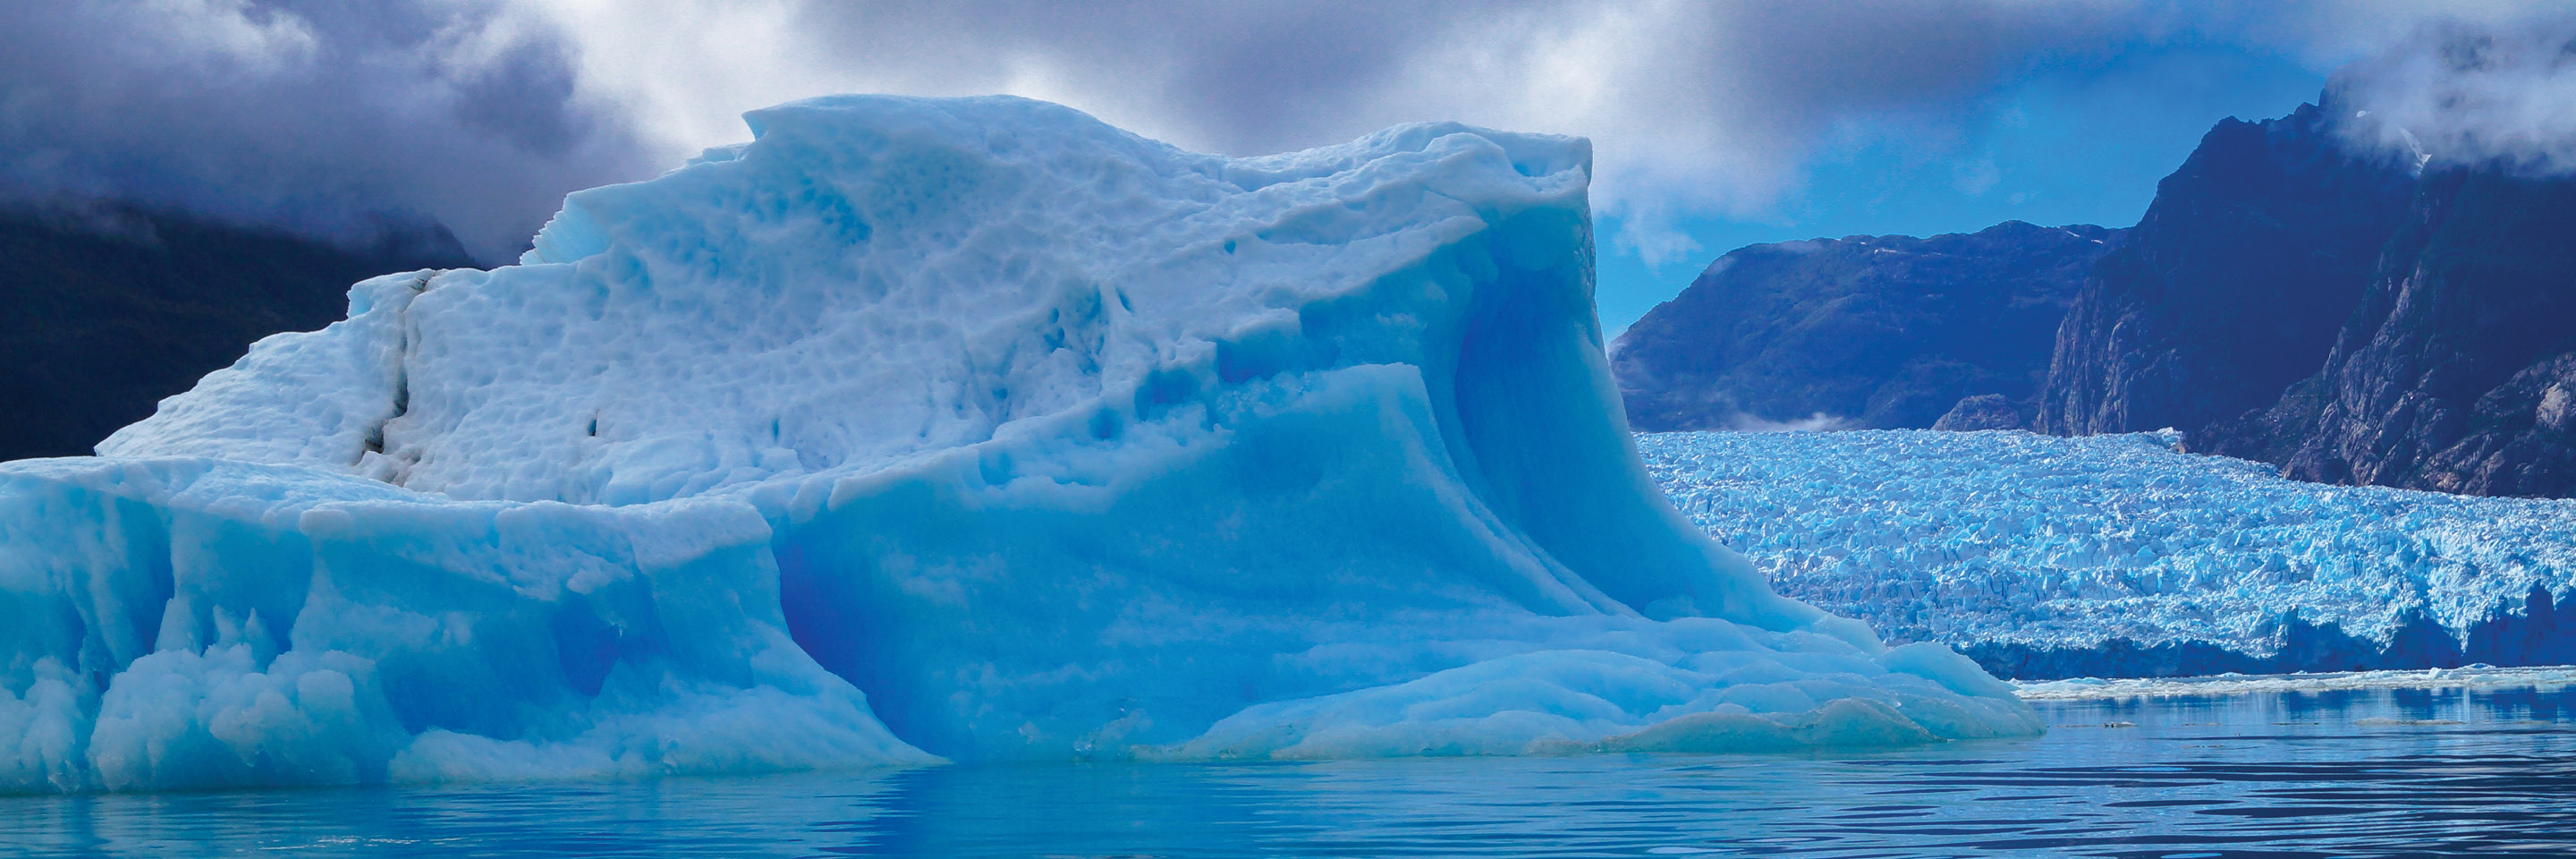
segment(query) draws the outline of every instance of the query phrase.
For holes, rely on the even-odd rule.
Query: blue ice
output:
[[[1887,648],[1863,625],[1775,594],[1747,559],[1703,536],[1649,480],[1618,412],[1592,307],[1587,142],[1442,124],[1400,126],[1339,146],[1248,160],[1184,152],[1041,101],[835,96],[749,113],[753,136],[651,180],[572,193],[517,266],[390,275],[353,286],[348,319],[318,332],[274,336],[83,457],[0,465],[0,789],[32,791],[644,775],[995,760],[1312,758],[1909,743],[2037,732],[2033,712],[1964,658],[1934,644]]]

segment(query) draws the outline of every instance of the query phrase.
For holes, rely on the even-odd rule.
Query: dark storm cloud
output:
[[[2028,7],[1983,3],[1927,3],[1898,0],[1765,0],[1724,7],[1716,26],[1727,31],[1728,49],[1712,75],[1732,77],[1801,123],[1861,111],[1907,110],[1933,114],[1987,90],[2038,61],[2103,51],[2127,34],[2127,16],[2079,4],[2062,4],[2035,15]]]
[[[1317,126],[1344,126],[1357,104],[1399,78],[1408,60],[1461,31],[1473,18],[1524,13],[1544,4],[1533,2],[1480,4],[1477,17],[1454,5],[1349,2],[1241,3],[1112,2],[1072,4],[1017,0],[968,0],[952,3],[816,3],[803,6],[799,27],[828,55],[929,86],[960,79],[989,80],[1006,77],[1027,61],[1043,62],[1079,87],[1125,87],[1149,92],[1151,99],[1210,138],[1205,145],[1236,152],[1271,151],[1318,135]]]
[[[1337,142],[1397,122],[1454,119],[1498,127],[1587,135],[1598,147],[1596,204],[1627,219],[1619,243],[1660,258],[1691,249],[1691,242],[1663,226],[1676,211],[1757,212],[1794,187],[1823,134],[1854,117],[1904,123],[1908,133],[1938,138],[1966,127],[1966,104],[2040,61],[2105,52],[2133,18],[2125,4],[2058,4],[2039,12],[2014,1],[1929,3],[1908,0],[1752,0],[1748,2],[1606,3],[1577,0],[1435,3],[1053,3],[1036,0],[968,0],[954,4],[810,3],[790,27],[806,67],[840,67],[877,86],[940,94],[1021,86],[1191,146],[1235,154],[1260,154]]]
[[[1147,90],[1217,148],[1256,153],[1346,138],[1355,126],[1394,120],[1371,115],[1371,106],[1453,103],[1463,112],[1512,95],[1534,71],[1528,61],[1568,37],[1625,17],[1637,21],[1589,60],[1651,66],[1638,78],[1617,82],[1643,102],[1658,102],[1748,125],[1806,131],[1858,109],[1908,107],[1938,113],[1939,101],[1977,92],[2018,67],[2028,54],[2076,44],[2091,51],[2110,36],[2114,16],[2078,3],[2031,15],[2017,4],[1852,0],[1614,5],[1576,0],[1399,4],[1348,2],[1253,4],[1148,3],[1061,4],[1034,0],[974,0],[948,4],[820,3],[807,5],[798,30],[849,61],[927,83],[1005,75],[1015,62],[1038,59],[1082,89],[1114,85]],[[1488,67],[1425,65],[1421,60],[1448,54],[1488,58]]]
[[[0,3],[0,193],[23,202],[107,196],[337,237],[364,238],[380,216],[435,219],[452,228],[476,255],[498,262],[516,248],[570,189],[647,175],[648,167],[619,117],[596,113],[578,102],[569,46],[540,22],[517,20],[496,3],[426,1],[369,3],[166,0],[159,2]]]

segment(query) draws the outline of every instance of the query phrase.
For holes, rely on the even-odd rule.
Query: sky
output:
[[[2534,2],[2027,0],[1480,0],[1476,2],[1144,2],[716,0],[69,0],[0,5],[0,201],[45,204],[110,197],[334,237],[363,237],[389,216],[442,222],[485,262],[507,262],[571,189],[650,177],[704,147],[744,140],[741,111],[835,91],[962,95],[1002,92],[1058,101],[1184,148],[1246,156],[1337,143],[1397,122],[1444,120],[1592,138],[1601,315],[1612,333],[1681,288],[1717,254],[1747,243],[1824,236],[1976,230],[2005,219],[2128,226],[2212,122],[2281,116],[2340,80],[2381,110],[2370,144],[2483,154],[2546,170],[2568,170],[2576,113],[2569,4]]]

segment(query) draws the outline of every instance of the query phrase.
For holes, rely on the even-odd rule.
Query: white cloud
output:
[[[2332,87],[2347,108],[2342,129],[2355,141],[2403,156],[2443,163],[2495,164],[2525,172],[2561,175],[2576,171],[2576,14],[2556,18],[2486,23],[2451,21],[2424,26],[2399,43],[2339,72]]]

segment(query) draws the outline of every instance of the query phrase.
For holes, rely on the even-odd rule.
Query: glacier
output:
[[[1651,475],[1695,523],[1751,558],[1780,592],[1868,622],[1891,641],[1942,643],[1961,649],[1998,676],[2022,680],[2361,671],[2576,664],[2576,500],[2461,496],[2372,486],[2336,486],[2286,479],[2268,464],[2179,451],[2174,431],[2060,439],[2017,431],[1952,432],[1901,430],[1816,433],[1664,433],[1639,436]]]
[[[1776,594],[1748,560],[1705,537],[1650,481],[1620,414],[1593,311],[1588,143],[1445,124],[1403,125],[1339,146],[1246,159],[1183,152],[1043,101],[840,96],[753,111],[750,143],[713,149],[657,179],[574,192],[516,266],[394,274],[354,285],[346,319],[318,332],[276,335],[82,457],[0,464],[0,791],[64,791],[641,775],[924,764],[942,760],[1227,759],[1799,748],[2032,735],[2040,724],[2008,687],[1941,645],[1886,646],[1863,624]]]

